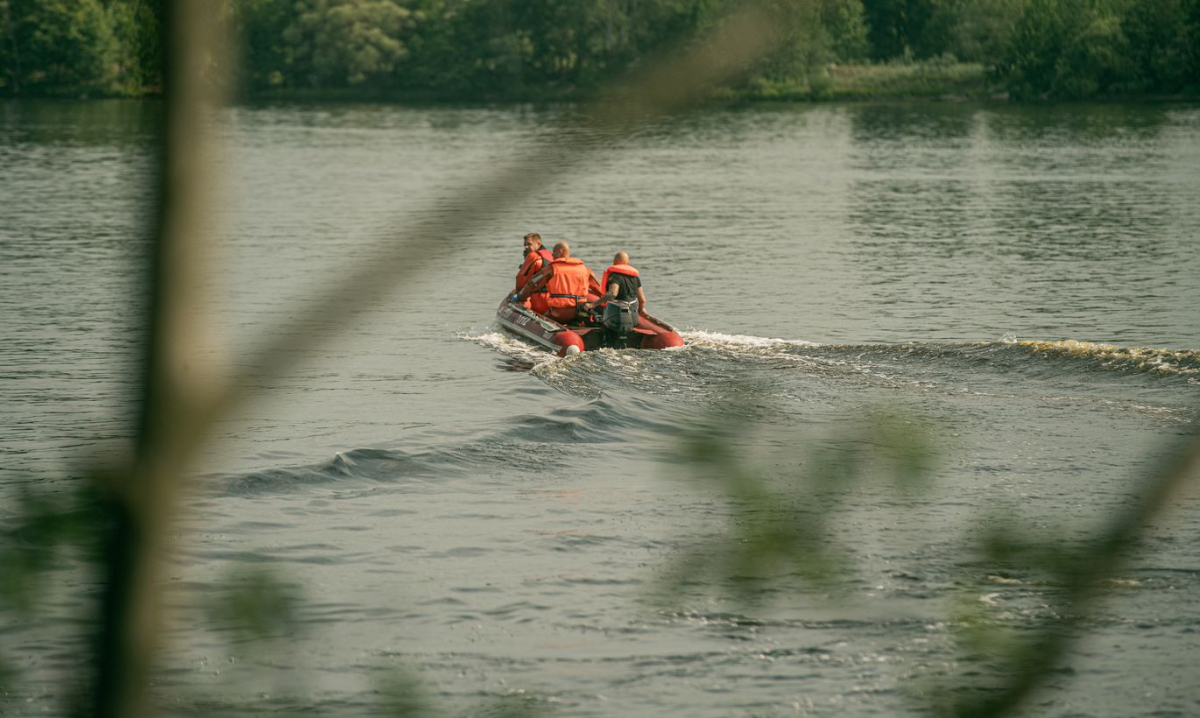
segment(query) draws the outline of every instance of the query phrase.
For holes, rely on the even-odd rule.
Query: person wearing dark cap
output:
[[[530,280],[534,276],[553,260],[551,252],[543,247],[540,234],[532,232],[524,235],[524,260],[516,276],[514,293],[519,293]],[[540,314],[545,314],[548,309],[548,293],[544,288],[530,295],[529,300],[529,308]]]

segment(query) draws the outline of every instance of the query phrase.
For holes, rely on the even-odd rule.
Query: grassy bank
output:
[[[926,62],[922,63],[835,66],[828,69],[829,81],[827,92],[829,99],[919,98],[964,97],[977,98],[994,96],[1003,92],[990,84],[986,67],[977,63],[956,63]]]
[[[992,85],[986,68],[983,64],[936,61],[876,64],[830,65],[805,81],[795,80],[780,82],[757,80],[744,89],[726,93],[739,99],[758,101],[827,101],[850,100],[923,99],[931,100],[954,99],[977,99],[1004,97],[1003,90]]]

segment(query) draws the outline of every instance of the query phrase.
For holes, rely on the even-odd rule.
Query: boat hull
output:
[[[601,327],[564,325],[534,312],[522,303],[513,302],[507,295],[497,308],[497,322],[505,331],[561,356],[566,356],[583,351],[605,348],[636,348],[653,350],[684,346],[682,338],[669,324],[649,315],[639,315],[637,324],[628,338],[615,337]]]

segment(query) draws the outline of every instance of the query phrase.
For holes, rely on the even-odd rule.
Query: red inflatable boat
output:
[[[683,346],[683,339],[670,325],[647,314],[637,314],[636,309],[627,317],[625,326],[621,327],[614,323],[590,325],[564,325],[534,312],[522,303],[511,301],[511,295],[506,295],[497,309],[497,321],[504,330],[562,356],[567,356],[581,351],[609,348],[663,349]],[[595,300],[598,296],[590,295],[588,300]],[[623,303],[609,302],[615,306]]]

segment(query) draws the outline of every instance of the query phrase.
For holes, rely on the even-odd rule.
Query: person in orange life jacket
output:
[[[553,259],[551,252],[544,248],[539,233],[530,233],[524,235],[524,260],[516,276],[514,293],[520,292],[528,281]],[[544,288],[532,294],[528,302],[529,308],[538,313],[545,314],[548,309],[548,293]]]
[[[564,241],[554,245],[552,261],[538,273],[528,280],[516,297],[516,301],[522,301],[544,287],[547,291],[548,316],[559,322],[571,322],[576,319],[580,309],[586,302],[589,288],[593,275],[581,260],[571,257],[569,244]]]
[[[646,300],[641,281],[637,270],[628,264],[628,255],[624,252],[619,252],[614,256],[612,266],[605,270],[601,280],[601,286],[606,293],[587,307],[603,307],[609,300],[630,301],[636,298],[638,305],[638,312],[644,315],[645,311]]]

